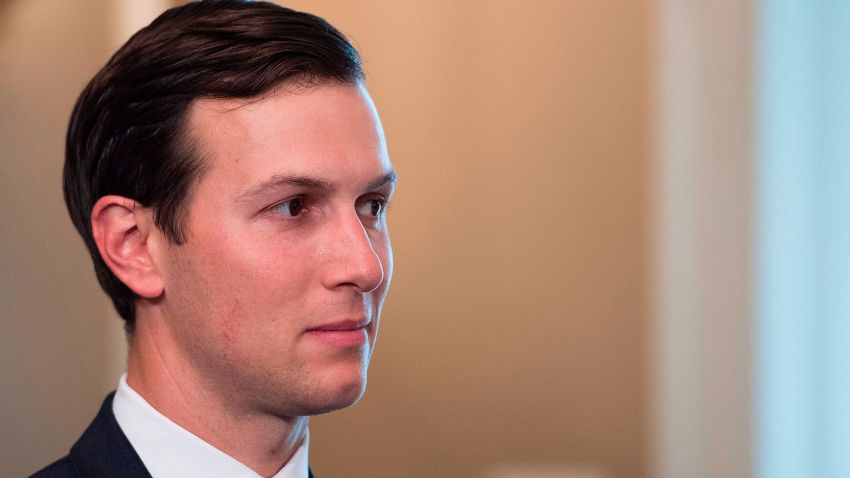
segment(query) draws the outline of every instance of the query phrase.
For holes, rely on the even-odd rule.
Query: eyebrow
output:
[[[381,177],[372,182],[368,185],[367,189],[372,190],[377,189],[388,183],[397,183],[397,174],[394,170],[390,170],[390,171]]]
[[[256,197],[261,196],[278,189],[283,186],[296,186],[327,191],[332,191],[337,188],[337,184],[325,180],[308,176],[274,175],[269,178],[261,182],[244,193],[239,196],[240,201],[250,200]],[[390,170],[389,172],[369,183],[366,189],[371,190],[377,189],[388,183],[395,183],[397,180],[397,175],[394,170]]]

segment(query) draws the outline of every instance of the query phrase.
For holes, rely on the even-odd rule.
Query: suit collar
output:
[[[99,478],[107,476],[119,476],[123,478],[151,478],[150,474],[122,431],[116,420],[112,409],[112,405],[115,392],[111,392],[105,399],[96,417],[70,451],[69,458],[76,472],[80,478]],[[308,470],[309,478],[315,478],[311,470]]]
[[[82,478],[110,476],[118,476],[130,478],[151,478],[149,473],[121,430],[112,411],[113,392],[106,397],[96,417],[70,451],[69,458],[78,474]]]

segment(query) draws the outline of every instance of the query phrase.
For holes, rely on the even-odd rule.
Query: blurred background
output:
[[[370,90],[380,110],[400,184],[390,217],[396,257],[396,270],[364,399],[353,408],[313,419],[310,460],[319,477],[593,478],[850,477],[850,91],[850,2],[762,0],[487,0],[297,0],[284,4],[321,15],[349,35],[364,57]],[[120,322],[97,285],[88,256],[65,211],[60,184],[66,122],[78,92],[120,44],[172,3],[165,0],[0,0],[0,476],[24,476],[68,452],[124,369],[125,346]]]

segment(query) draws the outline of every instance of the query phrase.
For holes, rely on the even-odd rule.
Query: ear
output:
[[[163,291],[163,282],[155,264],[151,248],[156,230],[151,211],[131,199],[122,196],[108,195],[100,198],[93,207],[91,218],[93,237],[102,258],[113,274],[139,296],[149,299],[159,298]]]

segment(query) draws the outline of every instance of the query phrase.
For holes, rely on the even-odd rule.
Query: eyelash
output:
[[[284,200],[268,207],[265,212],[270,215],[279,218],[288,218],[284,220],[296,220],[302,217],[304,211],[309,209],[308,199],[302,196],[298,196]],[[355,206],[355,209],[360,213],[359,208],[361,204],[373,204],[377,202],[378,210],[374,215],[370,212],[367,216],[369,219],[376,220],[383,218],[385,216],[390,204],[388,200],[382,197],[373,197],[359,200]],[[289,209],[291,210],[293,204],[297,204],[298,210],[294,215],[279,214],[277,210],[283,206],[290,205]]]
[[[366,200],[365,203],[377,203],[379,210],[373,215],[368,216],[377,219],[383,217],[386,213],[389,206],[389,202],[385,198],[379,197],[374,197]]]
[[[276,211],[281,207],[285,205],[290,204],[297,202],[300,203],[300,212],[307,208],[306,201],[304,197],[299,196],[299,197],[290,198],[275,204],[267,208],[267,212],[273,215],[281,217],[286,217],[297,218],[302,214],[296,214],[291,216],[279,214]]]

